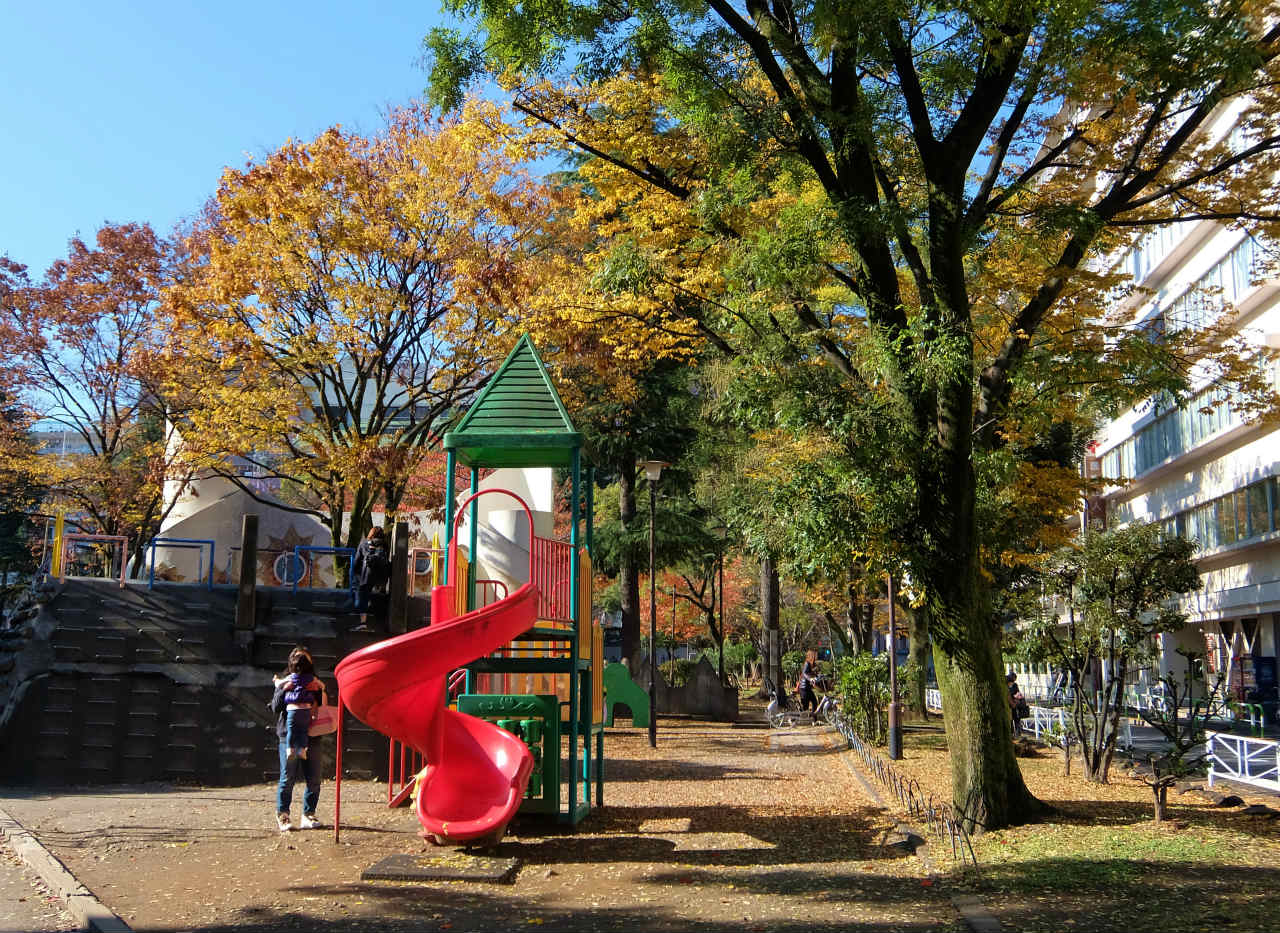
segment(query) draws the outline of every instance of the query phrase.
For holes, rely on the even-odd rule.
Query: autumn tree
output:
[[[57,260],[38,284],[31,281],[25,268],[6,259],[0,267],[0,326],[9,355],[0,369],[1,389],[19,406],[24,422],[34,428],[67,432],[74,448],[71,452],[41,451],[12,437],[5,452],[7,467],[45,489],[55,503],[67,509],[71,527],[82,531],[128,537],[137,560],[174,502],[165,498],[165,479],[181,481],[190,474],[176,445],[162,390],[163,374],[158,358],[164,328],[159,299],[171,273],[172,247],[145,225],[107,225],[100,229],[92,246],[77,238],[70,240],[68,258]]]
[[[30,546],[33,527],[30,514],[39,504],[45,493],[28,472],[5,465],[7,461],[27,462],[33,451],[26,418],[19,407],[9,403],[0,391],[0,450],[5,452],[0,458],[0,611],[5,601],[5,587],[11,576],[28,573],[35,569],[35,557]]]
[[[1276,172],[1276,9],[1271,2],[1062,4],[931,5],[836,3],[642,3],[537,6],[457,0],[447,7],[476,21],[474,37],[437,30],[428,37],[437,102],[454,103],[465,82],[482,71],[505,78],[533,118],[581,148],[592,146],[590,126],[612,114],[556,107],[555,96],[527,90],[565,64],[588,82],[630,70],[652,75],[665,90],[668,119],[709,139],[711,187],[675,178],[643,145],[595,152],[671,198],[696,202],[709,229],[733,230],[734,197],[720,197],[744,179],[784,179],[820,194],[823,204],[791,224],[844,247],[826,267],[848,291],[848,301],[827,304],[803,279],[781,283],[793,299],[762,321],[787,338],[797,359],[821,362],[853,385],[888,388],[906,413],[907,458],[898,466],[917,487],[911,532],[902,543],[923,604],[944,702],[956,808],[973,828],[992,828],[1029,818],[1038,810],[1013,760],[1001,667],[1000,632],[993,624],[978,521],[977,462],[1006,442],[1006,420],[1020,393],[1057,391],[1070,367],[1036,369],[1031,363],[1049,333],[1065,335],[1097,357],[1126,348],[1107,327],[1098,264],[1147,228],[1177,220],[1215,218],[1251,226],[1275,223],[1267,192]],[[719,303],[688,301],[685,318],[722,351],[736,352],[758,339],[759,317],[741,328]],[[1244,133],[1227,137],[1217,124],[1229,107]],[[1250,377],[1209,366],[1209,378]],[[1168,360],[1182,390],[1189,372]]]
[[[425,452],[438,442],[450,419],[482,385],[515,336],[529,265],[522,259],[537,252],[551,201],[546,190],[520,173],[506,144],[472,116],[437,121],[412,108],[395,112],[382,132],[367,138],[335,127],[308,142],[293,142],[241,170],[227,170],[207,211],[187,240],[187,263],[170,299],[183,334],[170,356],[203,351],[199,403],[187,414],[188,442],[202,450],[205,467],[226,472],[231,455],[281,478],[294,494],[293,507],[317,513],[330,528],[334,545],[352,546],[368,530],[375,503],[395,512]]]

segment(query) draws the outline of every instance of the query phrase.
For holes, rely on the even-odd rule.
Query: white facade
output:
[[[1155,521],[1197,542],[1203,589],[1184,600],[1192,621],[1183,631],[1163,638],[1162,672],[1182,673],[1184,662],[1174,651],[1180,646],[1208,653],[1212,669],[1225,672],[1232,692],[1274,683],[1280,607],[1280,425],[1268,420],[1248,419],[1232,406],[1231,396],[1199,372],[1191,401],[1181,409],[1149,401],[1124,413],[1101,430],[1094,447],[1104,477],[1123,477],[1124,484],[1108,488],[1104,495],[1106,522]],[[1142,290],[1132,299],[1134,321],[1155,336],[1167,330],[1201,327],[1226,315],[1233,332],[1254,346],[1280,346],[1280,285],[1273,277],[1268,247],[1244,231],[1205,221],[1176,224],[1154,231],[1120,259]]]

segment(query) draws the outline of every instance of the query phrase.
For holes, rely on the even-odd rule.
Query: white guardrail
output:
[[[1213,787],[1216,777],[1253,785],[1273,791],[1280,791],[1280,742],[1252,737],[1212,732],[1206,734],[1209,762],[1208,786]]]
[[[1045,740],[1046,736],[1056,730],[1059,735],[1052,740],[1056,744],[1060,744],[1062,735],[1069,734],[1068,711],[1063,707],[1047,707],[1029,704],[1030,716],[1030,725],[1024,725],[1024,729],[1029,729],[1038,741]],[[1123,744],[1131,748],[1134,744],[1131,718],[1122,715],[1120,727]],[[926,689],[925,694],[926,707],[941,712],[942,704],[940,689]]]

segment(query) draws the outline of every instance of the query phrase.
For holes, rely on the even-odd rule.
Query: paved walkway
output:
[[[423,885],[360,882],[360,871],[390,853],[423,851],[412,812],[386,810],[384,785],[344,782],[342,843],[334,846],[331,830],[281,834],[274,831],[270,788],[99,788],[44,795],[0,790],[0,805],[30,830],[114,911],[137,930],[246,930],[471,929],[844,931],[959,930],[958,917],[942,885],[931,884],[918,860],[881,845],[895,822],[875,806],[837,758],[834,742],[815,731],[780,732],[665,720],[659,728],[659,749],[651,751],[643,731],[619,730],[605,737],[609,761],[606,805],[572,833],[533,819],[516,823],[497,853],[522,859],[516,884],[439,883]],[[320,812],[332,818],[332,786],[326,784]]]
[[[16,855],[6,842],[0,839],[0,930],[31,933],[62,933],[79,929],[79,924],[65,909],[60,901]]]

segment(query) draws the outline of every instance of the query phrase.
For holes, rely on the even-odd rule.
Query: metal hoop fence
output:
[[[871,774],[894,794],[898,802],[912,818],[922,819],[932,835],[949,843],[953,859],[976,866],[977,861],[970,836],[962,821],[957,818],[952,805],[925,791],[916,779],[901,773],[893,764],[859,736],[845,717],[838,711],[832,711],[828,719],[845,739],[850,749],[858,754]]]

